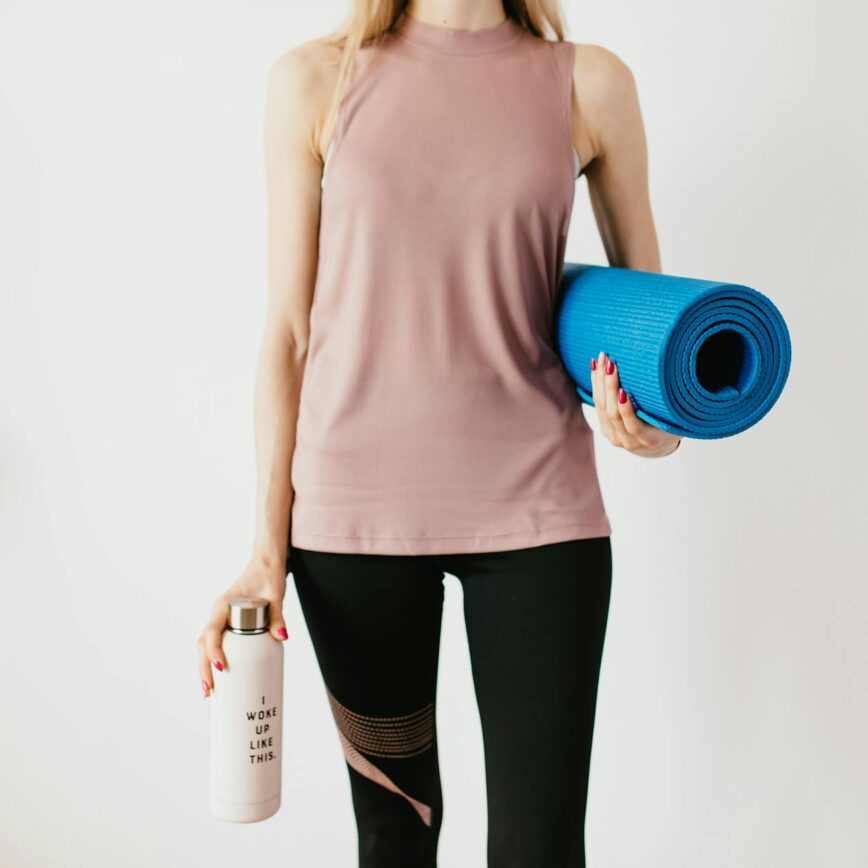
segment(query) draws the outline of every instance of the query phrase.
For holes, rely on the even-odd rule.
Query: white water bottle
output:
[[[241,823],[260,821],[274,815],[280,807],[281,793],[284,644],[269,633],[269,601],[259,597],[238,597],[228,601],[228,625],[223,635],[222,644],[227,666],[223,671],[214,670],[214,685],[211,697],[211,750],[210,767],[211,811],[223,820]]]

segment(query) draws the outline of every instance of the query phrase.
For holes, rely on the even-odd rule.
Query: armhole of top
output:
[[[562,106],[564,135],[567,147],[567,155],[573,180],[576,180],[583,170],[580,156],[575,148],[572,137],[572,106],[573,84],[573,71],[575,64],[575,44],[567,39],[557,44],[563,58],[561,63],[562,87]]]
[[[324,187],[329,168],[342,140],[346,123],[347,105],[358,73],[359,62],[357,56],[356,63],[347,81],[336,112],[334,133],[327,149],[324,160],[321,183]]]

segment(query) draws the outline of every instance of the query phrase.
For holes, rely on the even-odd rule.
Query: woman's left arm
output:
[[[576,44],[573,74],[573,140],[585,169],[591,205],[610,266],[661,273],[660,255],[649,195],[647,144],[635,79],[629,67],[612,52],[598,45]],[[636,415],[632,402],[620,383],[617,364],[602,351],[597,359],[590,360],[593,397],[602,432],[612,444],[642,457],[664,457],[679,447],[681,438],[643,421]]]

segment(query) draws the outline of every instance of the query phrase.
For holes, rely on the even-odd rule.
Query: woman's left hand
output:
[[[591,361],[592,396],[597,410],[602,433],[617,447],[623,448],[639,456],[653,458],[662,457],[676,451],[682,438],[643,421],[636,414],[629,396],[620,385],[617,365],[602,351],[596,360]]]

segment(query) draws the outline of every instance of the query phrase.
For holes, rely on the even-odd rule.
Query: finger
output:
[[[614,427],[621,431],[624,431],[618,404],[617,392],[620,384],[617,366],[612,359],[607,356],[604,377],[604,389],[606,409]]]
[[[598,358],[591,358],[590,361],[591,374],[590,372],[591,392],[595,410],[599,410],[599,404],[598,400],[599,390],[599,369],[600,367]]]
[[[662,432],[660,428],[646,422],[638,417],[632,398],[628,392],[621,386],[618,391],[618,405],[625,429],[634,440],[637,446],[645,448],[655,448],[659,443]]]
[[[202,633],[205,647],[210,663],[217,669],[221,671],[228,669],[228,664],[222,648],[222,636],[227,623],[228,609],[228,601],[220,597],[214,604],[212,615]]]
[[[270,632],[274,637],[280,641],[288,640],[288,634],[285,620],[280,605],[271,604],[270,609]]]
[[[641,441],[644,428],[650,427],[636,415],[634,406],[629,396],[623,387],[619,387],[618,394],[618,407],[624,427],[629,434],[637,438]]]
[[[622,388],[618,390],[619,407],[624,421],[624,426],[636,442],[637,446],[646,449],[653,449],[659,444],[662,431],[656,425],[652,425],[639,418],[630,393]],[[623,391],[624,403],[620,403]]]
[[[606,355],[602,350],[598,356],[597,360],[595,404],[602,413],[605,409],[605,373]]]
[[[621,413],[623,427],[625,432],[622,436],[625,447],[630,450],[637,450],[657,447],[659,441],[660,429],[643,421],[636,415],[635,408],[629,394],[620,386],[618,392],[619,409]]]
[[[213,677],[209,657],[205,645],[203,636],[199,636],[197,639],[199,673],[204,696],[206,699],[210,694],[210,692],[213,687]]]
[[[608,439],[612,440],[612,428],[605,409],[605,404],[603,382],[603,370],[605,353],[601,352],[595,361],[594,369],[592,372],[592,389],[594,404],[598,416],[598,420],[601,432]]]
[[[206,650],[210,664],[219,671],[223,671],[228,669],[228,665],[222,647],[222,630],[219,630],[212,626],[208,626],[203,634]]]
[[[619,417],[616,427],[620,444],[628,451],[636,451],[643,447],[643,443],[640,436],[628,427],[628,420],[624,419],[623,410],[624,404],[621,403],[622,396],[626,397],[626,392],[619,386],[617,394],[617,402]],[[644,424],[636,417],[634,417],[635,421]],[[634,424],[631,420],[630,425]]]
[[[617,446],[628,449],[635,447],[635,442],[624,426],[618,404],[619,378],[617,366],[607,355],[603,376],[604,384],[603,391],[605,395],[606,407],[606,414],[610,422],[612,442]]]
[[[197,646],[199,650],[199,669],[202,686],[205,697],[209,695],[214,686],[214,681],[212,667],[215,654],[221,666],[226,668],[225,658],[222,654],[221,642],[223,630],[227,620],[227,602],[225,597],[220,597],[213,604],[210,617],[204,629],[197,639]]]

